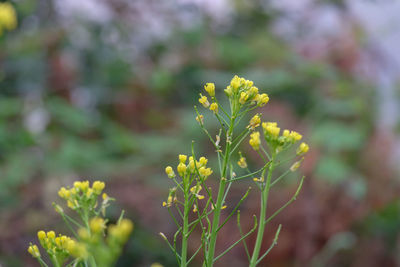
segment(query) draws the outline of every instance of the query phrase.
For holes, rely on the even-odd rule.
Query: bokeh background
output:
[[[298,200],[273,221],[265,237],[268,245],[278,224],[283,224],[278,245],[261,265],[276,266],[400,266],[400,86],[400,2],[393,0],[170,0],[20,0],[12,2],[18,13],[18,28],[0,36],[0,266],[37,266],[26,250],[28,243],[35,240],[37,229],[53,229],[67,233],[60,218],[53,210],[51,203],[58,200],[57,189],[79,179],[101,179],[106,181],[108,194],[118,199],[109,213],[114,219],[123,208],[127,216],[135,221],[135,231],[118,266],[148,266],[154,262],[175,267],[174,257],[158,235],[161,230],[169,236],[176,230],[162,205],[171,183],[164,173],[164,166],[175,164],[177,153],[189,153],[191,140],[195,140],[198,154],[209,154],[214,151],[199,129],[193,109],[204,82],[215,82],[221,92],[235,73],[254,81],[261,91],[269,94],[271,101],[263,110],[265,120],[277,120],[282,125],[302,132],[311,149],[300,171],[308,177]],[[272,194],[271,211],[292,196],[298,177],[292,176]],[[216,266],[246,266],[246,257],[240,245]],[[259,208],[255,193],[242,206],[243,227],[251,228],[251,215]],[[234,241],[236,229],[234,222],[221,234],[219,250]],[[248,183],[239,183],[233,190],[233,200],[246,190]],[[250,166],[258,166],[257,158],[244,146]],[[206,117],[210,131],[217,131],[216,123]]]

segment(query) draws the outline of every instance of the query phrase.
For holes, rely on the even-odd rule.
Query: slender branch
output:
[[[246,238],[252,233],[256,230],[257,226],[257,219],[255,215],[254,217],[254,226],[247,234],[242,237],[237,241],[234,243],[227,249],[215,258],[213,261],[214,262],[216,261],[223,256],[228,252],[240,242]]]
[[[240,236],[243,237],[243,234],[240,222],[240,210],[238,210],[237,213],[237,223],[239,230]],[[245,240],[244,239],[242,240],[245,250],[245,251],[249,261],[250,261],[250,254]]]
[[[248,195],[250,190],[251,190],[251,188],[250,186],[244,195],[237,204],[231,213],[220,226],[217,230],[217,232],[224,226],[233,215],[239,207],[243,201],[247,198]]]
[[[280,224],[277,230],[273,241],[271,245],[267,251],[257,260],[257,264],[259,264],[263,258],[267,256],[274,246],[277,245],[277,241],[281,230],[281,226],[283,225]]]
[[[295,193],[291,199],[284,205],[271,215],[265,222],[266,223],[268,223],[270,221],[284,209],[294,201],[295,201],[302,187],[305,176],[303,176],[300,181],[299,185]]]

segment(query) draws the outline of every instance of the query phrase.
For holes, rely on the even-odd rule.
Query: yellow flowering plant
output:
[[[273,173],[276,167],[305,154],[309,149],[307,144],[303,143],[299,146],[293,156],[286,160],[279,159],[281,152],[288,150],[296,144],[303,136],[294,131],[284,130],[280,136],[280,129],[275,122],[262,122],[261,114],[255,114],[250,120],[248,126],[243,129],[237,129],[240,121],[251,111],[265,105],[269,102],[269,95],[260,92],[251,81],[235,76],[224,91],[229,101],[229,109],[225,109],[217,99],[214,83],[208,83],[203,87],[208,96],[200,94],[199,102],[204,108],[209,109],[219,122],[221,128],[214,139],[205,126],[204,118],[195,105],[196,120],[214,147],[217,155],[218,163],[218,170],[213,170],[207,166],[208,161],[206,157],[197,158],[192,142],[191,155],[179,155],[176,169],[177,175],[171,165],[165,168],[166,175],[176,184],[170,189],[167,199],[162,203],[167,209],[178,229],[173,236],[172,243],[163,233],[159,233],[174,253],[179,267],[188,266],[197,255],[202,255],[203,266],[210,267],[218,260],[238,244],[243,243],[249,262],[249,266],[256,266],[268,253],[276,243],[278,238],[281,227],[279,226],[271,246],[267,251],[260,255],[261,246],[266,225],[270,221],[296,198],[300,191],[304,177],[300,181],[299,185],[293,197],[284,205],[269,217],[266,216],[267,205],[270,189],[289,173],[295,171],[300,166],[302,159],[297,160],[286,172],[273,180]],[[240,213],[238,209],[249,194],[250,187],[244,194],[228,215],[224,221],[220,220],[221,214],[226,207],[226,199],[232,184],[245,179],[252,179],[260,193],[261,204],[258,219],[254,215],[254,225],[250,231],[244,234],[240,225]],[[216,256],[216,245],[218,234],[221,229],[236,212],[237,222],[241,238]],[[238,150],[250,134],[249,144],[259,155],[264,163],[258,170],[250,171],[245,157]],[[188,255],[188,241],[195,228],[201,229],[201,241],[199,246],[192,255]],[[248,250],[246,238],[255,232],[257,233],[256,239],[252,253]],[[207,182],[210,176],[218,179],[219,185],[215,191]],[[239,153],[239,159],[235,164],[233,159]],[[256,129],[261,125],[263,136]],[[181,243],[180,249],[176,247],[179,239]],[[237,176],[236,173],[245,172],[242,176]],[[237,164],[239,171],[235,170]]]
[[[57,234],[53,231],[46,232],[41,230],[37,234],[40,246],[45,251],[53,266],[57,267],[66,266],[73,266],[108,267],[113,266],[121,253],[124,245],[127,241],[133,229],[133,223],[129,220],[123,218],[123,211],[116,224],[109,224],[106,215],[106,209],[114,199],[103,193],[105,187],[105,183],[100,181],[93,182],[91,187],[89,181],[76,181],[71,188],[61,187],[57,194],[66,202],[67,206],[77,214],[77,218],[68,215],[60,205],[53,203],[56,212],[60,214],[62,218],[73,235],[73,237],[69,237],[65,235]],[[28,252],[35,258],[36,258],[42,267],[49,266],[42,257],[38,246],[31,243],[28,248]],[[101,195],[101,203],[98,202]]]

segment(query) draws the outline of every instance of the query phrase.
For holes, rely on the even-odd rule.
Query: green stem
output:
[[[189,193],[189,183],[184,183],[184,196],[185,200],[184,202],[185,204],[184,209],[183,222],[182,241],[181,262],[180,266],[182,267],[186,267],[187,265],[187,252],[188,238],[189,232],[188,234],[189,228],[189,224],[188,219],[190,206]]]
[[[216,204],[214,208],[214,214],[211,231],[207,254],[206,263],[207,266],[213,266],[215,251],[217,235],[219,228],[220,215],[221,213],[226,185],[227,181],[227,172],[230,156],[232,141],[232,137],[233,129],[235,121],[235,116],[232,116],[229,129],[226,138],[227,138],[224,158],[222,169],[221,177],[219,187]]]
[[[266,216],[267,205],[272,175],[273,169],[274,171],[276,154],[274,151],[271,156],[271,163],[269,167],[268,174],[265,186],[262,191],[261,194],[261,204],[258,229],[256,241],[249,266],[250,267],[255,267],[257,264],[258,259],[262,243],[265,228],[266,224],[265,220]]]

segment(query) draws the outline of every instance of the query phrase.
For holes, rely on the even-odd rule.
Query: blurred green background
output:
[[[265,260],[271,266],[400,266],[400,240],[399,121],[400,91],[398,86],[400,70],[398,47],[400,33],[399,4],[394,1],[295,0],[276,1],[214,0],[135,1],[113,0],[20,0],[12,2],[18,13],[18,28],[11,32],[5,32],[0,38],[0,266],[37,266],[26,250],[27,244],[35,239],[37,229],[54,229],[67,233],[59,216],[53,211],[51,203],[58,200],[57,189],[79,179],[101,179],[106,181],[106,191],[119,199],[109,213],[114,219],[122,208],[135,223],[135,231],[118,266],[148,266],[155,261],[167,266],[175,266],[175,259],[157,233],[163,232],[170,236],[175,228],[161,204],[171,185],[164,172],[164,166],[174,164],[178,153],[189,153],[191,141],[195,140],[198,154],[209,154],[214,151],[199,129],[193,108],[205,82],[215,82],[222,97],[222,91],[235,73],[254,81],[261,91],[270,94],[270,103],[262,109],[264,120],[277,120],[283,127],[299,130],[311,148],[300,171],[308,177],[297,201],[275,219],[265,237],[268,244],[278,223],[284,224],[278,245]],[[271,211],[291,196],[296,184],[296,177],[292,176],[272,197]],[[246,266],[246,256],[241,246],[219,262],[218,266]],[[242,209],[249,219],[242,224],[251,228],[251,214],[256,212],[258,203],[255,195],[246,201]],[[236,231],[233,225],[221,234],[220,248],[235,241],[228,231]],[[248,184],[238,184],[232,193],[239,195],[247,189]],[[217,133],[216,122],[206,117],[211,132]],[[249,153],[250,164],[257,165],[257,160],[244,145],[243,151]]]

